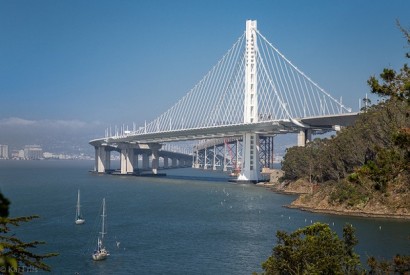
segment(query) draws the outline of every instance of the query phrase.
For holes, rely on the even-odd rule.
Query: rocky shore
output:
[[[281,182],[276,180],[264,185],[275,192],[287,194],[299,194],[298,198],[285,207],[300,209],[306,211],[331,214],[383,218],[390,218],[410,220],[410,194],[404,193],[395,193],[394,190],[383,195],[375,194],[365,202],[354,205],[350,205],[347,203],[338,204],[329,202],[334,186],[330,185],[321,186],[312,184],[305,180]]]

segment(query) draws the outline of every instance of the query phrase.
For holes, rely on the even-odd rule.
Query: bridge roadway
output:
[[[103,143],[115,144],[124,143],[139,143],[143,144],[167,142],[182,141],[204,139],[231,137],[237,137],[250,132],[264,135],[268,135],[292,133],[299,133],[306,130],[314,131],[333,130],[338,126],[342,127],[352,125],[358,116],[358,113],[345,113],[343,114],[289,120],[271,121],[266,121],[254,123],[247,123],[228,125],[217,125],[213,127],[175,130],[147,133],[132,134],[132,132],[128,134],[97,139],[90,141],[90,145],[97,146]]]
[[[147,155],[151,155],[152,165],[152,173],[156,174],[159,167],[159,162],[161,143],[167,142],[234,137],[244,136],[247,133],[253,133],[261,135],[271,135],[291,133],[298,133],[298,146],[304,146],[307,140],[310,140],[313,133],[334,130],[338,131],[342,127],[352,125],[358,116],[358,113],[346,113],[344,114],[288,120],[272,121],[268,121],[253,123],[229,125],[217,125],[213,127],[175,130],[149,133],[129,133],[121,135],[91,140],[89,143],[95,147],[95,171],[103,173],[110,167],[109,160],[110,159],[109,152],[113,150],[119,151],[121,156],[121,174],[128,174],[133,173],[137,163],[135,159],[138,154],[143,154],[143,166],[147,167],[148,158]],[[185,164],[188,162],[185,156]],[[140,150],[146,150],[144,153]]]

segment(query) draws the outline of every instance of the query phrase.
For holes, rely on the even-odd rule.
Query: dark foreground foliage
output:
[[[263,274],[353,274],[357,272],[360,264],[359,256],[353,252],[353,247],[357,244],[357,240],[354,235],[354,228],[350,226],[344,226],[344,240],[339,239],[335,232],[331,230],[327,224],[317,223],[298,230],[290,234],[282,231],[277,231],[277,244],[274,248],[272,254],[262,266],[265,271]]]
[[[0,193],[0,274],[22,274],[34,272],[38,272],[40,270],[51,271],[50,267],[43,262],[44,259],[59,255],[57,253],[37,254],[30,250],[40,245],[45,243],[41,241],[24,242],[12,234],[12,226],[19,226],[23,223],[29,222],[33,219],[38,218],[38,216],[33,216],[13,218],[8,217],[9,213],[8,208],[10,203],[9,200]]]
[[[277,245],[273,248],[272,255],[261,265],[264,271],[262,275],[314,274],[410,274],[410,256],[404,256],[396,255],[392,261],[378,260],[373,257],[368,258],[369,272],[361,267],[359,255],[354,252],[354,247],[359,243],[355,235],[355,230],[352,226],[348,224],[344,226],[342,240],[327,224],[319,223],[315,224],[299,229],[294,232],[289,234],[279,230],[276,235],[277,239]]]

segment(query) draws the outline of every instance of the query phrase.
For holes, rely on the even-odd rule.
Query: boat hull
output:
[[[75,219],[75,224],[80,225],[80,224],[84,224],[85,223],[85,219],[77,219],[76,221]]]
[[[99,251],[94,253],[92,256],[92,257],[94,261],[98,261],[105,260],[109,255],[108,251],[104,250],[103,251]]]

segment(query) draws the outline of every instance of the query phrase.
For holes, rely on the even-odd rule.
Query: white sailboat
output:
[[[106,234],[105,229],[105,216],[106,218],[105,211],[105,199],[104,197],[103,202],[102,219],[102,228],[100,233],[102,237],[98,237],[97,243],[97,247],[93,254],[92,255],[93,260],[98,261],[106,259],[110,254],[109,253],[105,248],[103,243],[104,239],[104,235]]]
[[[85,221],[86,220],[82,217],[80,207],[80,190],[78,190],[78,195],[77,199],[76,212],[75,224],[79,225],[84,223]]]

